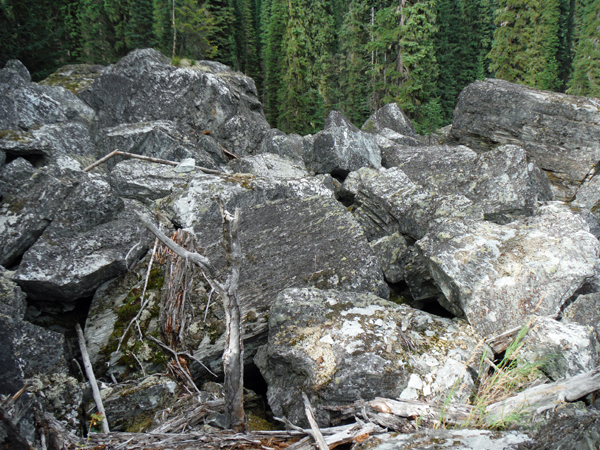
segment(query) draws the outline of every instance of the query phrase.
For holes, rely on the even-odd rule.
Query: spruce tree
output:
[[[212,18],[213,27],[208,36],[209,41],[216,47],[216,51],[213,56],[214,59],[233,68],[237,66],[236,54],[235,31],[235,22],[234,9],[229,0],[212,0],[205,5]]]
[[[420,124],[428,124],[425,128],[431,128],[431,121],[440,122],[437,105],[427,105],[432,102],[439,103],[436,93],[436,84],[439,70],[436,58],[434,45],[436,14],[434,0],[401,0],[379,10],[375,15],[374,38],[369,47],[376,57],[371,72],[373,77],[374,103],[375,109],[395,100],[412,120],[417,131],[427,132]]]
[[[152,0],[129,0],[129,20],[126,25],[125,32],[126,47],[130,49],[154,47],[158,44],[154,32],[154,6]]]
[[[522,83],[543,89],[556,89],[560,87],[558,57],[560,46],[559,34],[560,10],[559,0],[537,0],[533,1],[519,0],[498,0],[499,6],[496,19],[497,28],[494,34],[494,40],[491,51],[488,56],[492,61],[490,69],[495,72],[495,76],[512,82]]]
[[[277,119],[279,112],[278,94],[282,87],[283,82],[282,73],[284,68],[283,53],[283,40],[289,12],[287,6],[287,0],[266,0],[263,4],[263,12],[262,16],[263,24],[263,37],[265,75],[263,89],[263,102],[266,107],[266,113],[267,119],[272,126],[277,126]]]
[[[261,74],[258,50],[257,33],[255,27],[255,21],[254,2],[251,0],[234,0],[235,22],[235,29],[236,59],[237,65],[236,69],[241,71],[253,78],[260,85],[259,81]]]
[[[577,4],[575,29],[576,43],[575,55],[573,65],[573,72],[569,84],[568,94],[600,98],[600,42],[598,29],[600,29],[600,0],[580,0]]]
[[[347,118],[357,125],[362,125],[372,112],[369,102],[371,91],[370,77],[367,72],[371,69],[371,53],[367,47],[371,39],[371,14],[372,8],[367,0],[352,0],[344,17],[340,36],[341,44],[342,72],[340,76],[340,81],[343,99],[341,109]]]

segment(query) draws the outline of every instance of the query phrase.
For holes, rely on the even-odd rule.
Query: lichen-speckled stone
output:
[[[131,52],[114,65],[107,67],[86,92],[80,94],[96,111],[95,125],[99,128],[107,128],[122,124],[166,120],[190,127],[198,133],[209,132],[228,150],[239,155],[250,154],[259,147],[265,132],[270,128],[264,116],[255,85],[252,79],[217,62],[200,61],[188,68],[174,67],[162,53],[152,49],[140,49]]]
[[[403,305],[398,305],[372,295],[328,290],[294,288],[281,292],[270,311],[268,344],[262,347],[254,359],[268,385],[268,399],[275,416],[284,416],[296,424],[306,425],[301,392],[307,392],[321,427],[329,425],[330,415],[323,407],[347,404],[362,399],[369,400],[378,396],[390,398],[415,399],[433,401],[451,393],[454,400],[463,400],[469,397],[473,384],[467,365],[478,344],[473,330],[465,321],[444,319]],[[463,389],[452,389],[464,383]]]
[[[584,284],[597,284],[597,278],[600,271],[600,243],[590,232],[587,223],[577,214],[562,204],[550,204],[540,210],[538,215],[504,225],[471,220],[448,222],[416,243],[426,260],[431,274],[444,293],[448,303],[443,306],[459,315],[463,310],[470,322],[484,337],[492,334],[523,325],[526,318],[531,314],[552,316],[558,314],[562,305]]]
[[[551,172],[556,198],[569,199],[574,196],[576,189],[600,159],[600,100],[545,91],[496,79],[473,82],[460,93],[454,113],[451,134],[454,139],[477,151],[487,151],[500,144],[518,144],[527,151],[528,158],[534,161],[543,169]]]
[[[504,145],[483,154],[478,154],[464,146],[445,146],[398,147],[394,154],[387,153],[387,167],[399,167],[413,182],[428,188],[434,188],[441,194],[452,194],[463,195],[474,203],[480,205],[487,219],[499,222],[509,222],[512,217],[532,214],[537,201],[553,200],[551,186],[547,176],[532,163],[528,163],[525,150],[515,145]]]
[[[371,115],[363,125],[362,130],[370,132],[381,133],[385,128],[397,133],[415,138],[418,136],[411,121],[404,113],[397,103],[393,102],[384,106]]]
[[[275,154],[269,153],[263,153],[253,156],[248,156],[238,159],[234,159],[227,165],[233,172],[240,173],[249,173],[259,177],[278,178],[303,178],[309,175],[304,165],[301,161],[295,160]]]
[[[583,295],[579,295],[564,311],[562,315],[562,321],[564,322],[575,323],[591,327],[596,340],[600,343],[600,292]],[[600,345],[599,343],[598,351],[600,352]]]
[[[354,216],[364,229],[369,240],[377,239],[398,232],[419,240],[432,228],[449,219],[472,218],[483,218],[482,209],[463,195],[443,195],[434,189],[425,188],[415,183],[399,168],[384,169],[378,170],[363,168],[349,175],[345,181],[342,189],[354,196]]]

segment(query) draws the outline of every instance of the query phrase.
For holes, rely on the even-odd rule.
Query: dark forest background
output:
[[[466,85],[477,79],[495,77],[543,89],[579,95],[600,97],[600,0],[156,0],[0,0],[0,68],[9,58],[21,59],[37,82],[63,65],[74,63],[111,64],[135,48],[154,47],[177,62],[180,58],[217,60],[245,73],[255,79],[270,125],[286,132],[312,133],[322,128],[328,110],[338,109],[359,126],[373,111],[395,100],[410,117],[419,132],[426,133],[450,123],[457,96]]]

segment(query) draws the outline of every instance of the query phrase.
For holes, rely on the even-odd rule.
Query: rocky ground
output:
[[[314,448],[305,405],[310,404],[327,446],[358,449],[459,448],[597,449],[600,439],[596,393],[600,388],[599,361],[600,231],[599,219],[600,100],[540,91],[498,80],[476,81],[459,96],[452,126],[429,137],[418,136],[409,120],[394,102],[378,111],[359,129],[336,110],[328,115],[324,130],[309,136],[288,135],[267,124],[253,80],[218,63],[201,61],[175,68],[162,53],[137,49],[113,66],[67,66],[40,84],[32,82],[23,64],[12,60],[0,72],[0,397],[0,443],[11,448]],[[179,245],[209,259],[220,274],[229,271],[218,198],[229,211],[240,210],[239,236],[243,257],[238,291],[243,317],[245,403],[249,433],[227,435],[222,386],[226,315],[211,274],[168,250],[138,219],[145,214]],[[75,334],[76,322],[84,328],[87,348],[107,415],[98,417]],[[108,423],[111,434],[98,433]]]

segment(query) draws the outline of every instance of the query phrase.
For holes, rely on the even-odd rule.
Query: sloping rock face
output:
[[[455,393],[454,400],[469,396],[474,383],[466,367],[477,345],[476,333],[463,321],[442,319],[404,305],[397,305],[371,295],[312,289],[287,289],[279,294],[269,314],[269,341],[257,354],[255,362],[269,386],[268,393],[269,403],[275,415],[287,417],[292,423],[306,425],[304,408],[300,392],[306,392],[316,412],[317,420],[322,427],[330,424],[330,412],[323,406],[337,406],[351,403],[357,400],[377,397],[413,399],[438,399],[448,395],[454,384],[465,384],[464,391]]]
[[[596,292],[596,293],[587,294],[578,296],[576,300],[565,309],[562,316],[562,321],[570,323],[575,323],[589,327],[590,327],[596,340],[600,343],[600,293]]]
[[[428,231],[449,218],[483,218],[482,209],[463,195],[442,195],[434,189],[427,189],[411,181],[403,171],[397,168],[376,170],[365,168],[352,173],[344,182],[342,196],[353,198],[354,206],[354,216],[364,229],[369,240],[378,239],[384,236],[399,232],[414,239],[419,239],[426,235]]]
[[[452,138],[476,151],[487,151],[500,144],[515,144],[524,148],[530,158],[536,162],[542,169],[551,173],[557,199],[571,199],[575,194],[576,190],[600,159],[600,100],[542,91],[496,79],[487,79],[483,81],[477,81],[466,87],[460,94],[454,114],[451,134]]]
[[[455,194],[462,195],[481,206],[486,219],[494,221],[507,222],[515,217],[532,215],[538,201],[545,201],[553,199],[550,183],[547,177],[535,164],[527,162],[527,156],[523,148],[513,145],[503,145],[489,152],[478,154],[464,146],[439,146],[405,147],[399,148],[393,156],[388,154],[388,167],[398,167],[415,183],[438,190],[441,194]]]
[[[370,134],[362,131],[357,128],[338,111],[331,111],[326,120],[324,130],[315,135],[313,145],[306,148],[304,155],[304,161],[308,169],[316,173],[327,173],[344,178],[348,173],[363,167],[381,168],[381,152],[374,137]]]
[[[397,103],[389,103],[375,112],[362,126],[362,130],[381,134],[389,139],[389,137],[385,134],[391,131],[406,136],[416,138],[418,136],[409,118],[404,113]]]
[[[101,137],[103,128],[108,128],[123,124],[144,123],[162,120],[190,127],[199,133],[207,131],[230,151],[243,155],[258,149],[264,134],[269,128],[263,113],[253,80],[218,63],[203,61],[188,69],[174,67],[164,55],[152,49],[134,50],[115,65],[106,68],[88,91],[81,94],[85,101],[93,107],[96,112],[95,126]]]
[[[581,288],[596,286],[600,269],[599,255],[600,245],[582,218],[565,207],[552,205],[542,210],[539,215],[502,226],[487,222],[469,221],[456,221],[448,222],[416,243],[426,260],[430,272],[448,301],[444,306],[457,315],[464,314],[481,335],[486,336],[522,325],[529,314],[535,313],[546,316],[556,316],[565,302]]]
[[[41,300],[71,301],[92,295],[101,284],[127,270],[129,258],[135,262],[147,251],[149,239],[148,232],[141,228],[134,211],[144,211],[143,207],[134,201],[120,199],[114,192],[110,185],[99,176],[90,176],[84,180],[65,201],[64,205],[51,224],[37,241],[25,254],[14,278],[31,297]]]

